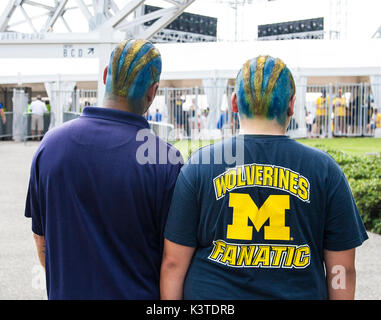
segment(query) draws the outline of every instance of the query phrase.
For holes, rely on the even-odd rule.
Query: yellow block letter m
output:
[[[270,195],[259,210],[249,194],[237,193],[230,193],[229,206],[233,208],[233,215],[232,224],[227,226],[227,238],[243,240],[252,240],[253,227],[248,225],[249,219],[253,224],[258,233],[261,228],[269,218],[269,226],[264,226],[264,240],[290,240],[290,228],[285,226],[285,210],[290,208],[290,196],[286,195]]]

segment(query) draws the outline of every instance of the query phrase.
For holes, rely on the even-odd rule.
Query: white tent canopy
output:
[[[162,80],[190,79],[235,78],[237,72],[246,60],[262,54],[281,58],[297,76],[369,76],[381,74],[381,39],[372,39],[355,42],[339,40],[293,40],[271,41],[235,42],[189,43],[180,44],[174,43],[157,45],[161,53],[163,61],[163,67]],[[97,59],[76,58],[56,59],[35,59],[0,59],[1,74],[0,79],[0,84],[11,83],[27,83],[52,81],[60,75],[61,79],[76,81],[99,81],[99,67]],[[15,51],[19,50],[15,44]]]
[[[349,41],[317,40],[294,40],[272,41],[204,43],[174,44],[167,44],[158,46],[163,58],[163,79],[198,79],[214,77],[219,78],[234,78],[244,62],[259,55],[269,55],[280,58],[299,76],[352,76],[381,74],[381,39],[373,39],[355,42]]]
[[[195,79],[218,83],[226,83],[226,79],[234,79],[244,62],[259,55],[269,55],[280,58],[286,63],[293,73],[298,91],[297,107],[298,113],[294,117],[299,124],[299,131],[296,135],[305,136],[304,115],[305,92],[308,77],[315,76],[369,76],[373,83],[379,86],[379,80],[381,76],[381,39],[372,39],[353,42],[342,40],[294,40],[241,42],[180,43],[158,44],[157,46],[162,55],[163,65],[162,80],[178,80]],[[66,82],[71,81],[101,81],[101,75],[103,70],[99,70],[99,64],[98,59],[87,58],[41,59],[0,59],[1,74],[0,79],[0,84],[15,84],[58,81]],[[375,100],[380,101],[380,90],[374,90]],[[15,43],[14,50],[20,50]],[[219,107],[222,103],[216,103]]]

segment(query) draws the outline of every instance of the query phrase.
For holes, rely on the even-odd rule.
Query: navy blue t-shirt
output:
[[[195,153],[181,170],[176,185],[165,231],[165,238],[180,245],[196,247],[184,284],[184,299],[327,299],[327,292],[324,264],[324,249],[336,251],[346,250],[358,246],[368,237],[345,176],[334,160],[326,153],[303,145],[285,136],[241,135],[202,149]]]
[[[48,299],[159,299],[159,278],[162,253],[164,228],[175,183],[181,167],[181,163],[171,164],[164,160],[166,155],[172,155],[172,159],[182,160],[177,150],[149,132],[149,125],[144,117],[126,112],[103,108],[87,107],[81,117],[48,132],[41,143],[33,159],[25,215],[32,218],[32,229],[35,234],[44,236],[46,243],[46,274]]]

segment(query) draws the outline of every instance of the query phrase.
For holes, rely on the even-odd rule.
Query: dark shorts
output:
[[[318,121],[317,122],[318,125],[326,125],[330,124],[328,122],[328,116],[326,115],[321,115],[317,116]]]

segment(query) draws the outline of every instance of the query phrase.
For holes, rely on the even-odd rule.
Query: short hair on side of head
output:
[[[124,97],[130,102],[139,103],[152,85],[160,80],[162,65],[161,56],[159,52],[151,42],[141,39],[132,39],[123,41],[112,51],[108,68],[106,80],[106,94],[115,96]]]
[[[258,56],[258,57],[247,61],[237,75],[235,89],[237,96],[238,111],[242,115],[248,118],[252,118],[256,116],[263,116],[271,120],[275,118],[279,124],[284,125],[286,121],[289,102],[295,94],[295,85],[293,77],[290,71],[281,59],[268,56]]]

